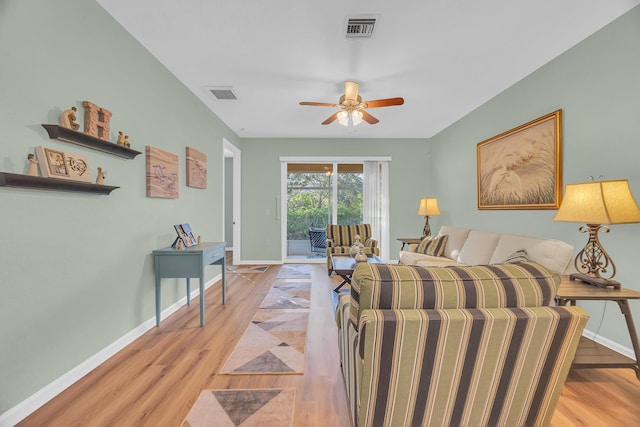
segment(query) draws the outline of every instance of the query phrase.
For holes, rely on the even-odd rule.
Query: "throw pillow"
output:
[[[447,239],[447,235],[441,235],[439,236],[428,236],[424,238],[416,248],[416,252],[432,256],[436,256],[439,257],[444,255]]]
[[[530,261],[530,259],[526,250],[525,249],[521,249],[506,257],[502,262],[503,263],[514,263]]]

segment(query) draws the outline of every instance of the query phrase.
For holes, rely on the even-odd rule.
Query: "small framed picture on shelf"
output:
[[[87,182],[92,183],[93,181],[89,168],[88,160],[83,156],[68,152],[46,148],[38,145],[35,149],[38,162],[40,169],[41,175],[46,178],[55,178]]]
[[[189,224],[178,224],[173,226],[178,236],[171,247],[177,247],[178,241],[182,241],[182,245],[185,247],[189,247],[194,246],[198,244],[197,240],[194,236],[191,228]]]

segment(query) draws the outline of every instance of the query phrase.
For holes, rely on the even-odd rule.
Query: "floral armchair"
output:
[[[356,235],[360,235],[360,241],[364,246],[364,253],[370,255],[379,255],[379,249],[377,240],[372,239],[371,224],[354,224],[350,225],[327,225],[326,230],[327,239],[326,244],[327,267],[329,277],[333,269],[331,258],[331,254],[349,253],[352,245],[354,244]]]

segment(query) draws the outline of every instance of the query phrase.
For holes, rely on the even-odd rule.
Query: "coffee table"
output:
[[[333,267],[333,272],[335,273],[343,279],[341,283],[337,287],[332,290],[337,293],[345,284],[351,284],[351,280],[356,264],[355,259],[348,254],[330,254]],[[367,262],[374,264],[385,264],[382,260],[375,255],[367,254]]]

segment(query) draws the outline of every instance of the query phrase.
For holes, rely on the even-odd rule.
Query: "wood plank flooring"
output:
[[[216,375],[247,326],[281,266],[271,266],[264,274],[228,274],[227,305],[221,306],[220,286],[213,285],[206,294],[206,325],[199,328],[199,303],[197,299],[162,322],[160,327],[151,330],[56,397],[18,425],[27,426],[179,426],[200,393],[204,389],[296,387],[295,426],[349,427],[350,423],[345,391],[339,365],[337,334],[333,313],[331,290],[336,284],[337,278],[327,278],[325,264],[314,264],[305,371],[303,375]],[[640,383],[631,369],[584,369],[571,371],[552,422],[553,427],[627,426],[640,425]]]

